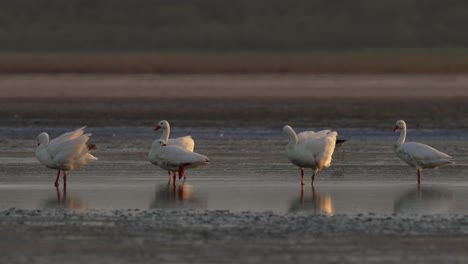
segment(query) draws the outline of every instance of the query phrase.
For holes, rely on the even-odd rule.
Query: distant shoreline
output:
[[[172,52],[114,53],[110,52],[94,53],[0,53],[0,74],[13,73],[45,73],[49,74],[72,73],[158,74],[289,74],[293,73],[304,74],[468,74],[468,52],[463,49],[396,49],[395,50],[345,51],[289,52],[278,53],[271,52],[224,52],[220,53],[212,52]]]
[[[403,118],[415,126],[422,124],[426,127],[465,128],[468,123],[468,75],[300,75],[296,74],[230,75],[192,75],[84,74],[2,74],[0,78],[0,118],[4,124],[16,124],[57,123],[99,125],[140,125],[153,119],[188,120],[197,124],[206,123],[233,125],[247,125],[276,126],[277,122],[301,124],[312,123],[323,126],[352,127],[373,127],[393,122]]]

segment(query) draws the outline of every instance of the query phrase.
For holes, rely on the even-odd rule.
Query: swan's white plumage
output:
[[[305,140],[321,138],[325,136],[332,131],[330,130],[322,130],[317,132],[311,131],[305,131],[298,134],[297,133],[298,141],[301,142]]]
[[[323,130],[316,133],[312,131],[303,132],[297,135],[290,125],[283,126],[283,132],[289,136],[289,141],[286,147],[286,154],[288,158],[293,164],[301,168],[312,168],[314,171],[314,175],[323,168],[327,168],[331,165],[332,157],[335,148],[337,132],[328,130]]]
[[[437,168],[444,165],[447,165],[453,162],[453,158],[450,156],[431,147],[427,145],[415,142],[408,142],[401,145],[396,151],[397,154],[400,158],[411,166],[423,169],[430,168]]]
[[[394,146],[394,150],[397,156],[405,162],[410,165],[414,167],[418,170],[418,185],[420,182],[420,171],[427,168],[437,168],[454,163],[452,157],[427,145],[415,142],[406,142],[406,131],[407,133],[406,123],[402,120],[398,120],[395,127],[394,131],[399,129],[401,130],[399,138]]]
[[[185,137],[180,137],[168,140],[168,145],[174,145],[179,146],[187,150],[188,151],[193,152],[195,143],[191,136],[183,136]]]
[[[184,169],[195,168],[209,163],[209,158],[203,155],[199,154],[195,152],[191,152],[179,146],[175,145],[166,145],[165,141],[161,139],[156,139],[153,143],[150,151],[148,155],[150,162],[162,168],[162,169],[175,172],[182,168]]]
[[[187,136],[170,139],[169,140],[170,134],[170,126],[169,122],[165,120],[161,120],[160,122],[159,120],[157,127],[154,129],[157,130],[160,128],[163,130],[163,135],[162,133],[161,139],[165,141],[168,145],[176,145],[181,147],[191,152],[195,151],[194,150],[195,143],[191,136]]]
[[[91,155],[87,143],[91,135],[90,133],[84,134],[85,126],[74,131],[66,133],[54,139],[49,141],[49,137],[47,133],[43,132],[38,137],[39,144],[35,152],[37,158],[41,163],[50,168],[65,171],[70,171],[80,167],[92,161],[97,160],[97,158]]]

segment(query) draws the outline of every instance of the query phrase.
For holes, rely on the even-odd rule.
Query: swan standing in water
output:
[[[155,132],[162,128],[163,132],[161,138],[163,140],[169,145],[176,145],[181,147],[185,149],[190,152],[193,152],[194,150],[195,143],[191,136],[178,137],[178,138],[169,139],[170,135],[170,127],[169,122],[165,120],[158,121],[158,125],[154,128]],[[171,172],[172,171],[168,170],[169,178],[169,182],[171,178]],[[179,180],[182,176],[179,172]],[[174,174],[177,172],[173,172]]]
[[[90,133],[84,134],[85,126],[74,131],[66,133],[54,139],[49,141],[49,135],[44,132],[38,135],[37,139],[38,141],[38,146],[35,151],[35,154],[38,160],[44,165],[49,168],[58,170],[56,180],[54,185],[58,188],[59,184],[60,171],[63,171],[64,188],[66,188],[66,178],[67,172],[80,167],[92,161],[98,160],[90,152],[97,148],[95,144],[87,144],[88,141],[91,135]]]
[[[188,151],[180,146],[174,145],[167,145],[165,141],[161,139],[156,139],[152,144],[151,150],[148,155],[150,162],[160,167],[165,170],[174,172],[174,185],[176,178],[175,172],[179,172],[179,177],[180,179],[183,175],[186,180],[184,169],[195,168],[209,163],[209,158],[203,155],[193,152]]]
[[[399,158],[411,166],[415,167],[417,169],[418,183],[419,186],[421,181],[420,179],[422,170],[427,168],[431,168],[435,169],[442,166],[454,163],[452,157],[431,147],[427,145],[415,142],[405,142],[406,138],[406,132],[407,130],[405,121],[401,120],[397,120],[394,129],[395,132],[400,130],[400,135],[394,147],[394,151]]]
[[[301,185],[304,185],[304,168],[313,168],[312,185],[314,184],[315,175],[322,169],[331,166],[332,156],[335,148],[337,133],[336,131],[324,130],[318,132],[308,131],[297,134],[295,132],[289,125],[283,126],[283,132],[287,134],[289,138],[289,141],[286,147],[286,154],[289,160],[295,165],[301,168]]]

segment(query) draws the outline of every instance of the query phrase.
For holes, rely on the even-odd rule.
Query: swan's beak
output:
[[[399,129],[398,125],[397,127],[396,125],[393,130],[395,132]]]
[[[154,128],[154,131],[156,131],[160,129],[162,127],[158,125]]]
[[[167,146],[167,144],[163,144],[162,146]]]

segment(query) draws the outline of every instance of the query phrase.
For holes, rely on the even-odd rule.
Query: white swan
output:
[[[312,168],[314,172],[312,176],[312,186],[314,182],[315,176],[321,169],[331,166],[332,156],[335,148],[337,132],[328,130],[323,130],[318,132],[308,131],[297,134],[295,132],[289,125],[283,126],[283,132],[289,136],[289,141],[286,147],[286,154],[289,160],[295,165],[301,167],[301,184],[304,185],[304,168]]]
[[[187,150],[188,151],[193,152],[194,150],[195,143],[191,136],[187,136],[175,138],[173,139],[169,139],[170,133],[170,127],[169,122],[165,120],[160,120],[154,130],[156,131],[160,129],[164,130],[163,131],[161,138],[163,140],[169,145],[176,145],[181,147]]]
[[[174,172],[174,182],[175,184],[176,177],[175,172],[179,172],[179,177],[180,179],[183,175],[186,180],[184,169],[195,168],[209,163],[209,158],[203,155],[199,154],[195,152],[191,152],[179,146],[175,145],[167,145],[164,140],[160,139],[156,139],[153,143],[148,155],[150,162],[158,166],[167,171]]]
[[[44,132],[38,135],[37,139],[38,141],[38,146],[35,151],[37,159],[44,165],[49,168],[58,170],[57,177],[56,176],[55,186],[59,185],[58,180],[59,182],[60,171],[63,171],[64,187],[66,184],[66,178],[67,172],[80,167],[92,161],[96,160],[98,159],[89,153],[97,147],[93,144],[88,145],[87,143],[91,135],[90,133],[84,134],[85,126],[74,131],[66,133],[54,139],[49,142],[49,135]]]
[[[399,119],[396,123],[394,130],[395,132],[401,130],[399,138],[394,146],[394,150],[397,156],[402,160],[408,164],[416,168],[418,177],[418,185],[420,185],[421,171],[427,168],[437,168],[446,165],[454,163],[452,157],[431,147],[427,145],[415,142],[405,142],[406,138],[406,132],[407,130],[405,121]]]

